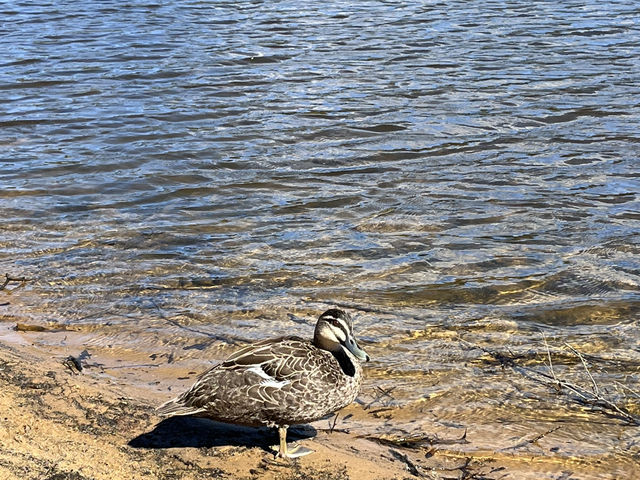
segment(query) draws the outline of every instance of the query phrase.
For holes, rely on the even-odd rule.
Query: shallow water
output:
[[[200,367],[238,343],[283,334],[309,335],[314,317],[330,304],[353,308],[360,337],[374,358],[367,371],[369,393],[394,386],[393,402],[418,416],[415,403],[439,397],[439,415],[467,424],[480,415],[510,433],[549,407],[557,419],[565,410],[548,390],[534,389],[523,380],[497,373],[459,340],[530,355],[541,362],[545,352],[541,330],[568,371],[580,366],[576,358],[562,357],[564,341],[588,354],[598,382],[637,387],[640,357],[639,160],[640,8],[632,2],[475,2],[322,2],[172,2],[168,4],[135,1],[127,3],[4,2],[1,27],[4,56],[0,64],[0,263],[1,271],[30,278],[20,295],[0,296],[3,311],[67,325],[83,332],[77,348],[114,349],[139,360],[159,353]],[[609,439],[594,422],[577,422],[568,437],[589,439],[599,453],[610,451]]]

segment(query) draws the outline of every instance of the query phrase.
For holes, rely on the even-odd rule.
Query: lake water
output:
[[[17,293],[0,295],[0,313],[61,324],[81,333],[71,346],[96,353],[110,351],[131,360],[129,371],[111,374],[152,383],[158,369],[135,369],[165,356],[196,371],[246,341],[286,334],[309,336],[316,316],[329,306],[342,305],[356,314],[356,330],[374,361],[368,365],[364,397],[374,398],[379,388],[394,388],[391,402],[418,419],[432,411],[439,422],[479,423],[515,436],[528,432],[541,414],[573,424],[561,434],[565,455],[609,456],[624,464],[640,450],[634,429],[604,427],[598,414],[586,415],[548,390],[502,371],[462,341],[543,361],[543,332],[562,372],[578,382],[581,365],[563,346],[566,341],[587,355],[594,374],[617,401],[628,402],[619,386],[639,388],[640,340],[640,5],[626,1],[523,2],[519,1],[337,2],[151,2],[2,2],[0,19],[0,272],[30,279]],[[55,334],[37,341],[45,348],[69,346],[70,339]]]

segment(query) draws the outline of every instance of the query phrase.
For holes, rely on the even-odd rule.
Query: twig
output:
[[[594,379],[582,354],[575,348],[565,343],[566,346],[579,357],[588,376],[592,383],[592,392],[589,392],[585,389],[576,385],[571,384],[567,382],[561,382],[562,386],[571,390],[578,394],[589,405],[597,406],[606,410],[614,412],[630,423],[640,426],[640,417],[631,413],[625,408],[617,405],[605,397],[601,394],[597,384]]]
[[[333,421],[330,427],[329,433],[332,434],[335,428],[339,415],[339,413],[336,413],[334,417]]]
[[[467,432],[466,428],[463,434],[460,438],[445,439],[441,438],[436,435],[432,436],[428,435],[412,435],[404,437],[392,438],[394,437],[388,437],[364,436],[368,439],[384,445],[405,448],[421,448],[427,445],[431,446],[436,445],[445,445],[468,444],[469,442],[466,438]]]
[[[614,382],[616,386],[622,387],[622,389],[627,390],[633,396],[639,399],[640,399],[640,394],[634,390],[625,385],[621,383],[616,381],[617,382]]]
[[[530,444],[534,444],[541,439],[550,434],[561,428],[561,426],[557,426],[545,432],[537,434],[529,439],[525,439],[513,446],[504,448],[499,451],[502,451],[516,449],[526,446]]]
[[[546,337],[546,335],[541,331],[542,336],[546,349],[549,365],[549,369],[554,379],[557,379],[553,366],[550,350]]]
[[[589,407],[595,411],[601,411],[604,413],[615,416],[632,425],[640,426],[640,416],[634,414],[624,407],[619,406],[603,396],[599,389],[595,391],[590,391],[580,386],[561,379],[554,374],[548,374],[529,367],[519,365],[514,358],[505,355],[499,352],[490,350],[482,346],[473,344],[461,338],[460,341],[474,349],[478,349],[498,360],[503,367],[507,366],[524,376],[532,379],[537,382],[547,386],[553,386],[556,390],[561,391],[565,389],[570,391],[576,395],[576,400],[580,403]],[[549,381],[554,382],[549,385]]]
[[[389,406],[396,399],[390,394],[397,388],[394,386],[387,389],[386,390],[379,386],[375,386],[380,393],[380,394],[367,404],[363,406],[363,410],[368,410],[374,403],[380,402],[384,406]],[[381,400],[387,397],[389,400],[384,403]]]
[[[582,354],[576,349],[567,343],[565,341],[565,346],[571,350],[575,354],[578,356],[582,363],[585,371],[589,377],[591,382],[594,395],[599,396],[600,394],[598,386],[592,375],[584,358]]]
[[[0,286],[0,290],[4,290],[10,282],[15,282],[24,283],[28,281],[30,281],[25,277],[13,277],[8,274],[5,273],[5,278],[4,282]]]
[[[542,336],[545,346],[549,365],[549,369],[552,376],[555,382],[555,390],[559,393],[562,389],[561,385],[555,373],[553,364],[551,356],[550,348],[545,335],[543,331],[541,331]]]
[[[168,323],[181,329],[204,336],[209,338],[211,342],[216,341],[220,341],[232,345],[236,345],[239,343],[233,339],[229,337],[224,337],[207,332],[199,330],[199,329],[187,326],[181,324],[177,321],[166,316],[160,306],[156,303],[154,299],[150,299],[150,301],[157,311],[159,316]]]

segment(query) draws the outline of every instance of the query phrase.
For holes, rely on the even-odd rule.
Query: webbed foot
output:
[[[278,454],[276,456],[280,458],[290,459],[297,458],[308,455],[309,454],[314,453],[314,450],[308,448],[301,445],[290,445],[288,443],[284,453],[277,444],[270,447],[272,451],[276,452]]]
[[[297,458],[313,453],[314,451],[310,449],[300,445],[294,445],[290,446],[286,443],[286,439],[287,427],[285,426],[278,427],[280,441],[279,446],[272,446],[271,449],[277,453],[277,457],[282,458],[288,459]]]

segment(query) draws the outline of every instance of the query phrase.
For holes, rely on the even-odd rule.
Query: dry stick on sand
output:
[[[504,367],[509,367],[518,373],[539,383],[553,388],[560,393],[568,391],[574,394],[573,398],[579,403],[588,407],[593,411],[598,411],[621,419],[631,425],[640,426],[640,416],[634,414],[623,406],[618,405],[604,396],[594,379],[583,356],[573,347],[568,346],[571,351],[579,357],[591,383],[591,390],[559,378],[554,369],[548,344],[543,334],[543,338],[546,348],[547,358],[549,362],[548,366],[550,373],[541,372],[535,369],[518,364],[512,354],[508,355],[477,345],[460,338],[461,342],[471,348],[480,350],[496,359]]]

